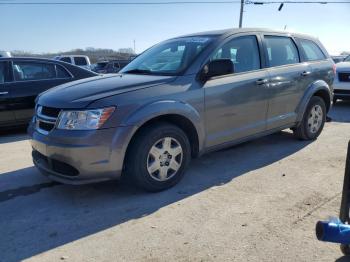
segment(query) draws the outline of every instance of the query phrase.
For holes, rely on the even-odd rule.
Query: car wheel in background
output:
[[[302,140],[311,140],[315,139],[319,136],[323,129],[326,119],[326,108],[324,100],[317,96],[313,96],[310,100],[305,112],[302,120],[298,127],[294,128],[294,133],[296,137]]]
[[[187,136],[181,129],[174,125],[165,123],[161,123],[153,126],[146,127],[137,134],[128,151],[126,163],[126,175],[130,177],[136,185],[148,191],[152,191],[154,192],[164,190],[177,184],[184,175],[185,169],[189,164],[191,157],[191,150],[189,141]]]

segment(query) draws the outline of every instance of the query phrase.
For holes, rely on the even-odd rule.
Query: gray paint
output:
[[[218,37],[193,63],[184,74],[175,77],[135,75],[123,74],[105,77],[97,77],[60,86],[40,96],[38,101],[40,105],[65,109],[100,108],[115,105],[117,109],[100,131],[72,131],[54,130],[47,136],[38,133],[33,126],[29,126],[29,132],[32,137],[32,146],[46,156],[63,161],[77,168],[81,174],[73,179],[45,170],[54,179],[69,183],[82,183],[119,177],[122,171],[125,154],[132,137],[143,124],[156,117],[171,114],[182,116],[192,123],[198,136],[199,155],[224,147],[298,125],[303,115],[309,100],[318,90],[325,90],[332,101],[333,64],[328,54],[318,40],[302,35],[292,35],[284,32],[268,31],[253,29],[241,29],[210,32],[196,35],[217,35]],[[259,43],[262,66],[260,70],[217,77],[201,83],[198,74],[216,48],[226,41],[241,35],[256,35]],[[324,61],[304,62],[297,64],[269,68],[266,62],[266,55],[263,48],[263,37],[264,33],[278,35],[310,39],[318,43],[327,57]],[[297,40],[296,45],[300,48]],[[262,82],[257,80],[267,80]]]

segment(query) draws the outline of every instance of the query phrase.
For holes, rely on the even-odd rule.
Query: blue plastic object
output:
[[[316,227],[316,235],[318,240],[328,242],[344,244],[349,245],[350,243],[350,225],[346,224],[344,224],[339,220],[333,220],[329,221],[321,221],[317,222]]]

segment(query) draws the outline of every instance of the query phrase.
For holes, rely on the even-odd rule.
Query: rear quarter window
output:
[[[305,60],[308,61],[313,61],[326,59],[326,57],[318,45],[314,42],[310,40],[303,39],[299,39],[299,41],[303,51]]]
[[[74,57],[74,64],[80,66],[84,66],[88,65],[87,60],[85,57]]]

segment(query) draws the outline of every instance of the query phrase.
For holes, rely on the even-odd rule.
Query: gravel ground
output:
[[[0,138],[0,261],[138,261],[325,261],[343,262],[348,261],[341,253],[338,245],[317,242],[314,230],[316,221],[338,215],[339,210],[347,144],[350,132],[350,103],[338,103],[330,114],[334,121],[328,123],[318,140],[310,143],[295,140],[290,132],[285,131],[222,151],[213,153],[193,161],[185,177],[179,185],[165,192],[153,194],[145,193],[117,182],[111,182],[77,187],[56,184],[41,176],[32,165],[28,140],[23,130],[1,132]]]

